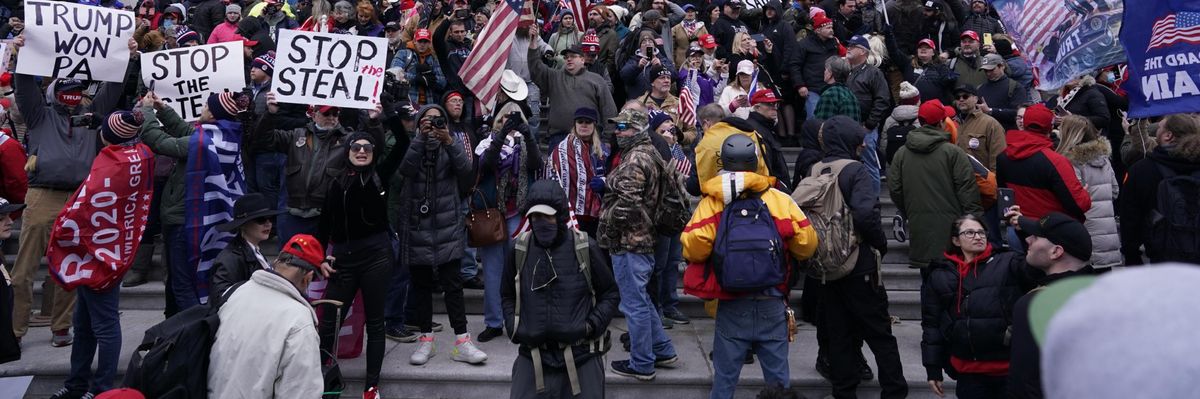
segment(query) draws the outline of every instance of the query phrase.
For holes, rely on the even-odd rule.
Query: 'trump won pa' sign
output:
[[[279,35],[273,89],[278,101],[288,103],[329,105],[348,108],[371,109],[378,103],[383,84],[387,47],[387,41],[383,38],[289,30],[280,30]]]
[[[129,59],[128,41],[132,38],[135,27],[135,18],[132,12],[94,6],[88,6],[56,1],[26,0],[24,9],[26,14],[25,43],[18,58],[16,72],[31,75],[115,82],[123,82]]]

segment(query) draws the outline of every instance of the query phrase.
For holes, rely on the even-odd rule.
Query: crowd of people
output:
[[[346,305],[361,297],[366,337],[363,398],[378,398],[387,339],[411,344],[409,364],[421,366],[439,353],[432,299],[441,293],[453,338],[451,360],[484,365],[489,356],[475,344],[503,337],[520,347],[512,371],[512,397],[604,397],[604,370],[646,382],[681,360],[666,330],[692,321],[678,308],[680,290],[706,300],[714,323],[712,398],[733,398],[742,366],[758,359],[769,389],[761,397],[788,397],[790,344],[798,318],[817,326],[817,372],[830,381],[835,398],[855,398],[860,382],[876,378],[861,349],[865,342],[874,355],[882,398],[903,398],[908,393],[881,269],[890,244],[880,211],[885,193],[897,207],[891,239],[908,242],[909,264],[921,273],[921,353],[930,389],[941,397],[948,374],[960,398],[1043,397],[1037,345],[1024,322],[1033,296],[1052,281],[1129,266],[1172,261],[1199,262],[1200,117],[1187,113],[1131,121],[1120,65],[1077,77],[1056,91],[1038,90],[1038,75],[987,0],[770,0],[756,8],[740,0],[604,0],[573,13],[567,2],[534,1],[515,31],[495,99],[480,98],[468,88],[463,67],[499,4],[481,0],[360,0],[121,2],[104,0],[88,5],[132,9],[137,17],[126,82],[92,82],[7,73],[0,77],[0,240],[21,220],[16,261],[5,270],[0,362],[18,358],[30,327],[50,327],[53,347],[71,347],[71,373],[54,399],[89,399],[114,387],[121,349],[119,291],[153,279],[155,244],[161,242],[166,273],[165,316],[221,302],[208,382],[210,397],[317,397],[344,312],[313,312],[310,282],[324,279],[323,297]],[[88,176],[102,147],[143,145],[154,153],[154,195],[147,227],[123,283],[106,290],[65,290],[49,279],[42,293],[45,311],[34,314],[33,285],[58,215]],[[287,29],[387,38],[387,85],[373,110],[280,102],[273,91],[277,39]],[[245,192],[219,230],[233,234],[203,282],[187,255],[185,183],[199,125],[236,126],[244,132],[240,149]],[[210,94],[196,123],[186,121],[140,79],[140,57],[153,51],[242,41],[247,90]],[[4,5],[0,38],[11,39],[18,56],[25,42],[22,8]],[[629,357],[603,364],[612,342],[608,324],[620,311],[629,331],[619,337]],[[483,325],[468,324],[465,289],[483,289]],[[265,257],[259,247],[273,239],[283,243],[276,259]],[[803,287],[799,316],[788,306],[793,287]]]

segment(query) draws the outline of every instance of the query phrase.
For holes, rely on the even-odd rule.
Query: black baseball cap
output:
[[[583,56],[584,54],[581,45],[577,44],[561,50],[560,54],[565,57],[568,54],[572,53],[577,54]]]
[[[8,214],[14,212],[19,211],[25,208],[27,206],[24,204],[15,204],[8,201],[7,199],[0,197],[0,215]]]
[[[970,85],[966,84],[960,84],[955,88],[954,93],[955,94],[963,93],[967,93],[974,96],[978,95],[976,88]]]
[[[1074,257],[1086,262],[1092,257],[1092,243],[1090,235],[1084,225],[1078,221],[1062,213],[1052,212],[1038,220],[1022,217],[1018,222],[1021,229],[1024,233],[1033,236],[1043,237],[1055,244],[1063,247],[1064,251]]]

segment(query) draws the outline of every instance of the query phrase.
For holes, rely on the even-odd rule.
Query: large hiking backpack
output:
[[[135,350],[128,364],[124,382],[125,387],[137,389],[148,398],[167,399],[207,399],[207,383],[210,352],[220,323],[218,313],[221,306],[243,282],[238,282],[221,295],[220,300],[209,304],[190,307],[146,330],[143,340]]]
[[[660,190],[656,208],[653,217],[656,234],[670,236],[678,236],[685,228],[692,215],[690,207],[690,202],[686,195],[681,173],[670,166],[670,164],[659,157],[657,152],[654,152],[657,163],[661,168],[660,179]]]
[[[784,253],[785,249],[774,219],[765,203],[761,198],[765,192],[747,193],[745,197],[734,200],[725,206],[718,224],[710,261],[718,283],[724,291],[735,292],[755,292],[774,287],[786,282],[787,274],[787,261]]]
[[[1200,170],[1188,175],[1179,175],[1169,168],[1162,165],[1157,165],[1163,176],[1157,188],[1157,204],[1151,215],[1150,239],[1147,243],[1148,252],[1157,260],[1193,263],[1200,263]]]
[[[853,270],[858,258],[860,238],[854,231],[852,216],[840,189],[838,182],[841,171],[847,166],[858,161],[843,159],[827,163],[820,162],[812,166],[810,174],[799,183],[792,196],[809,221],[819,237],[817,249],[812,257],[806,261],[800,263],[800,267],[808,276],[826,281],[836,280],[846,276]]]

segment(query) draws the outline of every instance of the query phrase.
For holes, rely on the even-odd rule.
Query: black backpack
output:
[[[137,389],[148,398],[169,399],[207,399],[209,355],[219,326],[218,309],[244,281],[231,286],[218,300],[205,305],[193,306],[148,329],[129,361],[124,381],[126,387]]]
[[[1200,170],[1188,175],[1179,175],[1167,167],[1157,164],[1163,176],[1157,188],[1157,204],[1151,215],[1150,238],[1147,242],[1147,251],[1157,261],[1173,261],[1191,263],[1200,263]]]
[[[908,134],[915,128],[915,120],[897,121],[897,124],[887,129],[885,133],[887,142],[886,155],[887,164],[891,164],[895,154],[901,148],[905,146]]]

